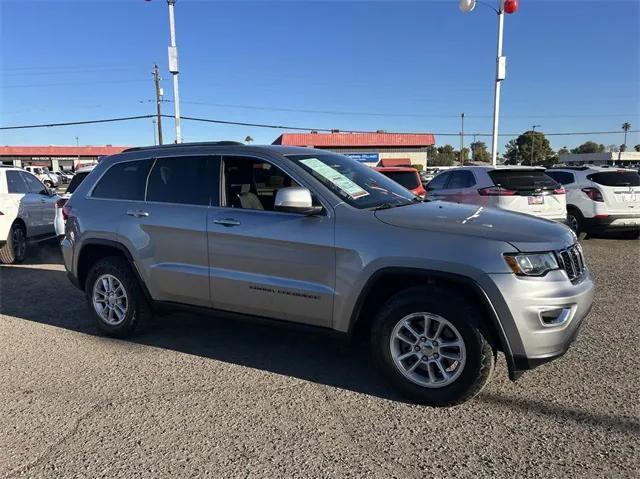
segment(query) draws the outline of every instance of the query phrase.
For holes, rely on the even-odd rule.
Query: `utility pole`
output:
[[[535,139],[535,129],[541,127],[541,125],[532,125],[532,139],[531,154],[531,158],[530,163],[532,167],[534,163]]]
[[[170,35],[170,45],[168,49],[169,65],[169,70],[173,77],[174,110],[175,127],[176,135],[175,143],[182,143],[182,139],[180,123],[180,110],[179,93],[178,76],[179,72],[178,63],[178,53],[176,45],[175,22],[174,10],[175,0],[167,0],[169,11]]]
[[[463,153],[464,145],[464,123],[465,113],[461,113],[461,132],[460,153],[460,165],[463,166],[464,164],[464,151]]]
[[[163,139],[161,117],[162,119],[161,110],[161,104],[163,93],[163,91],[160,85],[160,80],[157,63],[153,71],[155,87],[156,95],[157,119],[154,123],[157,123],[158,139],[158,144],[161,145],[163,144]],[[155,143],[155,138],[154,139],[154,145]],[[155,137],[155,132],[153,136]]]

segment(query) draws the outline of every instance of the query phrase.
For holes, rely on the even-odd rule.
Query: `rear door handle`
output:
[[[144,217],[148,217],[149,215],[149,213],[145,211],[141,210],[128,210],[127,213],[127,215],[132,216],[137,218]]]
[[[213,223],[227,227],[235,226],[239,226],[240,222],[234,219],[230,218],[220,218],[222,219],[217,219],[213,220]]]

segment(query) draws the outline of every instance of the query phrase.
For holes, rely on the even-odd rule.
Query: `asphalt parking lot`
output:
[[[366,350],[307,332],[180,313],[156,319],[153,328],[132,342],[102,338],[90,321],[82,294],[68,283],[56,245],[45,245],[23,265],[0,268],[0,476],[15,477],[616,477],[640,477],[640,241],[601,238],[584,241],[585,255],[598,285],[594,310],[572,349],[560,360],[536,369],[514,384],[507,379],[504,360],[500,360],[490,384],[475,400],[453,409],[434,409],[407,404],[393,394],[371,369]]]

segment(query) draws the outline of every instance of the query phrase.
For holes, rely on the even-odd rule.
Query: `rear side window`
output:
[[[118,163],[110,167],[94,188],[92,197],[99,198],[129,200],[144,201],[146,180],[153,161],[152,159],[145,160],[130,161]]]
[[[438,175],[434,177],[432,181],[428,183],[427,188],[428,189],[430,190],[443,189],[447,182],[450,176],[449,172],[445,173],[443,173]]]
[[[467,188],[472,186],[476,183],[474,175],[469,171],[465,171],[459,170],[451,173],[451,177],[447,186],[447,189],[454,189]]]
[[[219,159],[215,157],[173,157],[157,159],[149,176],[146,201],[199,205],[218,205],[219,193]]]
[[[66,191],[68,193],[73,193],[85,178],[88,176],[89,172],[84,172],[82,173],[78,173],[74,175]]]
[[[586,178],[600,185],[614,187],[636,186],[640,186],[640,174],[629,171],[608,171],[604,172],[600,172],[588,175]]]
[[[403,172],[381,171],[382,175],[383,174],[397,183],[410,190],[417,188],[420,184],[420,180],[419,175],[415,172]]]
[[[558,182],[563,185],[574,183],[575,179],[573,174],[568,172],[554,171],[547,171],[546,174]]]
[[[8,193],[20,194],[24,194],[28,193],[27,185],[25,183],[22,178],[22,175],[17,171],[6,171],[6,177],[7,183]]]
[[[507,189],[515,190],[555,189],[558,182],[541,170],[493,170],[488,173],[496,186],[500,186]]]

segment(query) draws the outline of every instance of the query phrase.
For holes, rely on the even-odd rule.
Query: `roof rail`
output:
[[[134,147],[123,150],[122,153],[147,150],[162,149],[167,149],[183,147],[189,147],[212,146],[235,146],[244,145],[243,143],[235,141],[215,141],[211,142],[195,142],[187,143],[171,144],[148,146],[138,147]]]
[[[583,171],[591,168],[597,165],[585,166],[566,166],[554,165],[549,169],[562,169],[578,171]]]

